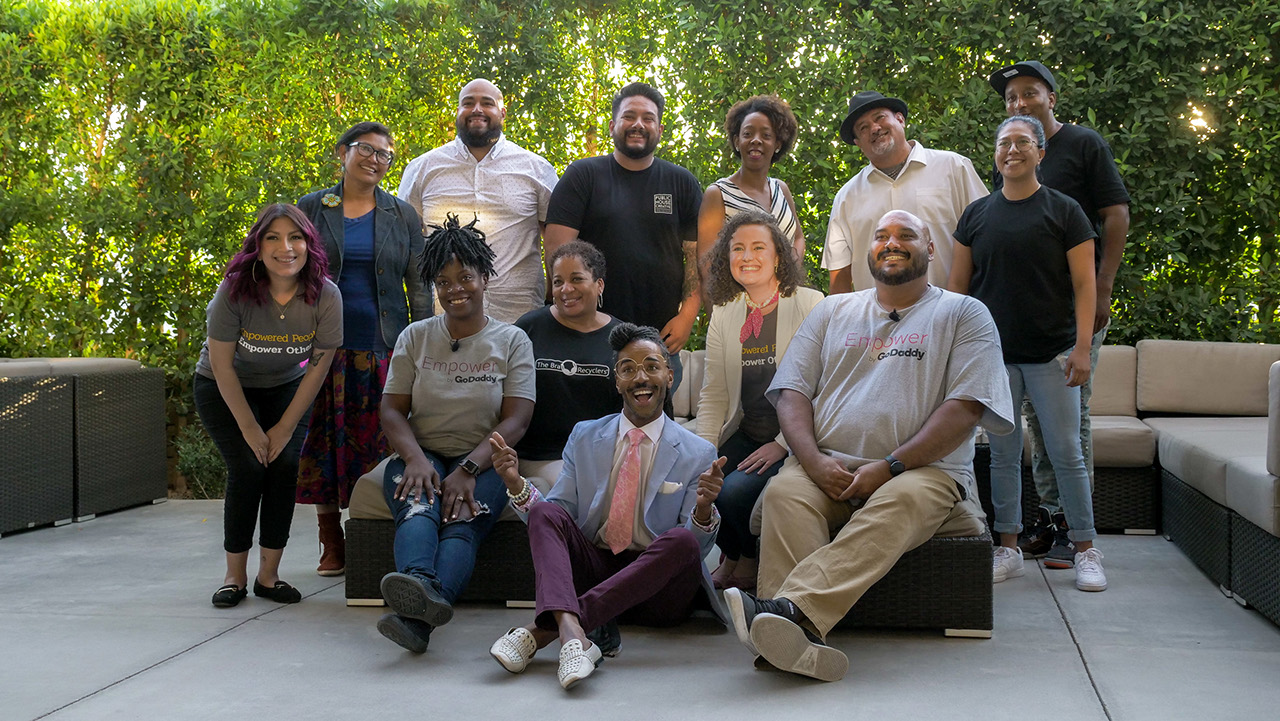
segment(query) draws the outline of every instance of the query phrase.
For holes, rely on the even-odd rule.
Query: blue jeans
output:
[[[736,560],[742,557],[756,558],[757,539],[748,528],[755,503],[770,478],[778,473],[785,458],[764,469],[762,473],[731,470],[762,445],[752,440],[739,429],[719,448],[719,454],[728,458],[724,469],[729,472],[725,475],[721,492],[715,502],[721,516],[721,524],[716,542],[727,559]]]
[[[1053,465],[1046,452],[1038,417],[1033,406],[1023,398],[1022,411],[1026,419],[1032,454],[1032,473],[1037,493],[1043,505],[1054,513],[1060,508],[1058,487]],[[1081,451],[1092,483],[1094,476],[1093,449],[1089,405],[1092,394],[1092,379],[1097,367],[1100,348],[1104,342],[1109,324],[1092,336],[1090,354],[1091,369],[1089,379],[1079,387],[1081,403],[1080,432]]]
[[[1023,398],[1024,392],[1036,410],[1048,454],[1056,473],[1062,510],[1069,526],[1069,538],[1073,541],[1091,541],[1096,537],[1088,472],[1083,457],[1079,438],[1080,424],[1080,389],[1066,386],[1063,368],[1065,353],[1052,361],[1042,364],[1006,364],[1012,398]],[[998,533],[1017,533],[1021,531],[1021,460],[1023,451],[1021,415],[1014,413],[1014,432],[1004,436],[990,435],[992,502],[995,516],[993,530]]]
[[[388,464],[384,477],[384,496],[396,522],[394,553],[396,567],[399,572],[438,582],[443,596],[451,603],[455,602],[468,583],[474,567],[477,550],[489,533],[508,500],[503,482],[492,468],[484,471],[477,477],[474,496],[477,502],[488,506],[490,511],[466,522],[441,523],[439,496],[430,505],[409,503],[395,498],[395,489],[406,467],[404,460],[397,457]],[[425,455],[442,479],[466,456],[445,459],[423,448]]]

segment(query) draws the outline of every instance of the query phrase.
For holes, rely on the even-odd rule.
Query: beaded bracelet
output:
[[[519,505],[528,501],[531,495],[532,487],[527,478],[522,477],[523,485],[521,492],[515,496],[507,489],[507,494],[510,501],[513,505]]]

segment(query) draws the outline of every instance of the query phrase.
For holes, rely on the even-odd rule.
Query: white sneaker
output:
[[[1082,552],[1076,553],[1074,558],[1077,588],[1083,591],[1099,592],[1107,589],[1107,580],[1102,566],[1103,554],[1096,548],[1090,548]]]
[[[1025,571],[1023,557],[1021,549],[1002,546],[996,546],[993,555],[993,583],[1000,583],[1010,578],[1023,576]]]

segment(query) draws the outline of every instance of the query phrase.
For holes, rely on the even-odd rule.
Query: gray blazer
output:
[[[411,320],[420,320],[432,316],[431,287],[420,280],[419,265],[424,246],[420,216],[410,205],[377,187],[375,191],[374,248],[378,294],[377,301],[383,340],[389,348],[393,348],[399,335]],[[320,200],[330,192],[341,197],[343,185],[339,185],[305,195],[297,204],[313,223],[324,242],[332,278],[336,283],[341,274],[344,238],[342,206],[326,207]]]

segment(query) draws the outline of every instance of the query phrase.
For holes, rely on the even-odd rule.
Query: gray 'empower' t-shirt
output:
[[[940,404],[950,399],[975,400],[985,406],[981,423],[990,432],[1001,436],[1012,431],[1013,407],[996,327],[987,309],[978,300],[931,287],[914,306],[898,312],[901,319],[895,323],[875,301],[875,289],[831,296],[819,302],[798,330],[766,395],[774,404],[783,389],[797,390],[813,402],[815,435],[819,448],[853,468],[884,458],[917,433]],[[969,498],[978,498],[972,467],[973,444],[967,442],[932,465],[946,472],[968,491]]]
[[[282,308],[270,298],[264,306],[244,297],[232,303],[226,281],[221,284],[207,307],[207,338],[236,344],[233,366],[243,388],[269,388],[293,381],[303,375],[313,348],[336,349],[344,342],[341,292],[334,283],[325,278],[316,305],[308,305],[301,293]],[[202,348],[196,368],[196,373],[214,380],[207,341]]]
[[[479,333],[460,340],[457,352],[451,349],[451,338],[444,324],[444,315],[411,323],[397,339],[383,393],[411,395],[410,425],[419,444],[434,453],[450,458],[470,453],[490,434],[499,421],[503,397],[537,400],[532,345],[526,334],[520,329],[492,318]]]

